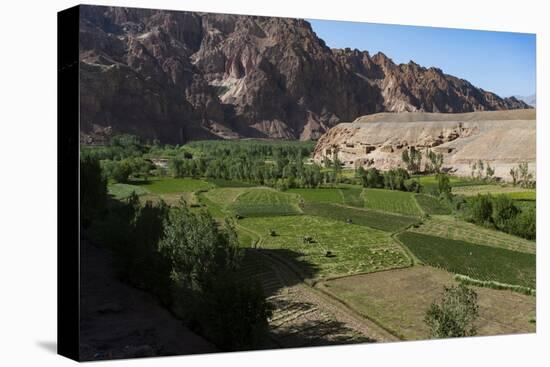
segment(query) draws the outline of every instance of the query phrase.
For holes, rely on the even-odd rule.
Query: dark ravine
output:
[[[366,51],[347,49],[331,49],[317,36],[307,21],[299,19],[230,15],[94,6],[81,6],[80,36],[81,136],[83,142],[99,142],[112,133],[133,133],[149,140],[157,139],[167,143],[181,143],[193,139],[252,137],[263,138],[316,139],[331,127],[342,121],[351,121],[360,116],[380,112],[424,111],[449,113],[529,108],[526,103],[513,97],[503,98],[474,86],[467,81],[445,74],[438,68],[425,68],[412,62],[398,65],[381,52],[372,56]]]

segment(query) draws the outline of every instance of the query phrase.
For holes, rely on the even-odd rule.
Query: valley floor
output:
[[[194,210],[208,210],[216,219],[232,218],[239,237],[239,242],[246,252],[242,276],[257,279],[262,285],[269,300],[275,307],[265,348],[292,347],[424,339],[429,338],[429,332],[424,322],[424,315],[430,304],[441,297],[444,287],[457,284],[453,274],[458,273],[482,280],[492,280],[534,288],[535,260],[535,242],[465,222],[450,215],[450,210],[431,196],[385,190],[365,190],[358,186],[344,185],[340,187],[281,191],[265,187],[251,187],[234,183],[229,187],[221,187],[207,180],[171,179],[169,185],[155,183],[151,190],[145,185],[139,186],[144,200],[164,200],[173,205],[182,196]],[[476,323],[479,335],[530,333],[536,330],[536,297],[507,290],[473,287],[479,296],[480,316]],[[516,200],[531,200],[531,194],[519,194],[527,190],[500,190],[517,196]],[[117,187],[114,193],[122,197],[129,187]],[[454,246],[455,252],[445,251]]]

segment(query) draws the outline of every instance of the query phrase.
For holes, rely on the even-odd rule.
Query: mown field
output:
[[[398,235],[399,240],[405,244],[414,255],[426,264],[436,267],[445,269],[452,273],[462,274],[480,280],[491,280],[503,283],[535,288],[536,266],[535,255],[527,253],[508,250],[501,248],[486,246],[463,241],[410,232],[405,232]]]
[[[381,189],[363,189],[362,196],[366,208],[381,211],[401,214],[413,216],[419,216],[422,214],[416,201],[413,193],[398,191],[393,191]]]
[[[410,260],[399,245],[395,244],[392,238],[387,233],[366,227],[309,215],[294,216],[245,218],[237,222],[238,226],[254,234],[261,239],[256,243],[259,248],[269,250],[275,255],[284,259],[300,272],[303,277],[311,279],[333,277],[381,270],[402,267],[410,265]],[[311,237],[312,243],[303,242],[305,235]],[[327,251],[331,251],[332,257],[325,256]],[[275,236],[271,236],[271,231],[275,231]]]
[[[534,254],[536,250],[536,246],[535,242],[531,241],[499,231],[486,228],[454,218],[450,216],[432,216],[431,218],[423,220],[422,224],[416,228],[412,228],[408,231],[439,237],[442,237],[457,240],[483,245],[495,247]]]
[[[316,285],[322,290],[329,293],[338,298],[360,313],[373,319],[401,337],[411,340],[429,338],[429,330],[424,322],[425,312],[433,301],[440,298],[443,293],[443,287],[452,285],[457,283],[453,280],[453,275],[445,271],[427,266],[416,266],[414,267],[343,278],[323,282]],[[529,321],[535,318],[536,302],[535,297],[524,295],[509,291],[497,290],[487,288],[473,287],[478,296],[479,311],[480,315],[475,324],[478,330],[478,335],[490,335],[535,332],[535,324]]]

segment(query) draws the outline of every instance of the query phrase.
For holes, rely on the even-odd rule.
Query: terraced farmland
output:
[[[365,207],[370,209],[413,216],[419,216],[422,214],[418,205],[412,193],[392,190],[374,189],[365,189],[362,193],[362,197],[365,203]]]
[[[491,280],[503,283],[535,288],[536,266],[535,255],[527,253],[508,250],[506,249],[475,244],[468,242],[410,232],[399,233],[398,238],[423,262],[432,266],[445,269],[453,273],[463,274],[476,279],[489,281]]]
[[[338,204],[322,203],[315,203],[313,204],[305,204],[303,210],[305,214],[319,216],[344,222],[349,219],[355,224],[369,227],[388,232],[394,232],[405,228],[417,222],[418,218],[414,217],[385,213],[374,211],[367,209],[347,207]]]
[[[535,254],[536,248],[535,242],[494,230],[489,229],[448,216],[434,216],[430,218],[423,220],[423,224],[416,228],[411,228],[409,231],[428,235],[464,241],[472,243],[528,253]]]
[[[410,265],[410,260],[399,245],[395,244],[393,240],[388,233],[365,227],[308,215],[296,216],[275,217],[267,218],[246,218],[238,221],[238,225],[256,234],[260,238],[257,247],[272,250],[275,256],[283,259],[300,273],[303,278],[314,279],[341,276],[408,266]],[[310,242],[303,241],[306,236],[312,237]],[[325,256],[327,251],[331,251],[332,256]],[[276,232],[274,236],[270,235],[272,231]]]

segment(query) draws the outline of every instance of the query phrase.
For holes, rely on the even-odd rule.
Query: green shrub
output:
[[[443,297],[439,303],[432,303],[426,313],[425,320],[426,324],[430,327],[432,337],[437,338],[442,338],[472,336],[477,334],[474,322],[479,315],[479,307],[477,303],[477,293],[463,284],[458,285],[460,286],[444,287],[444,293]]]

